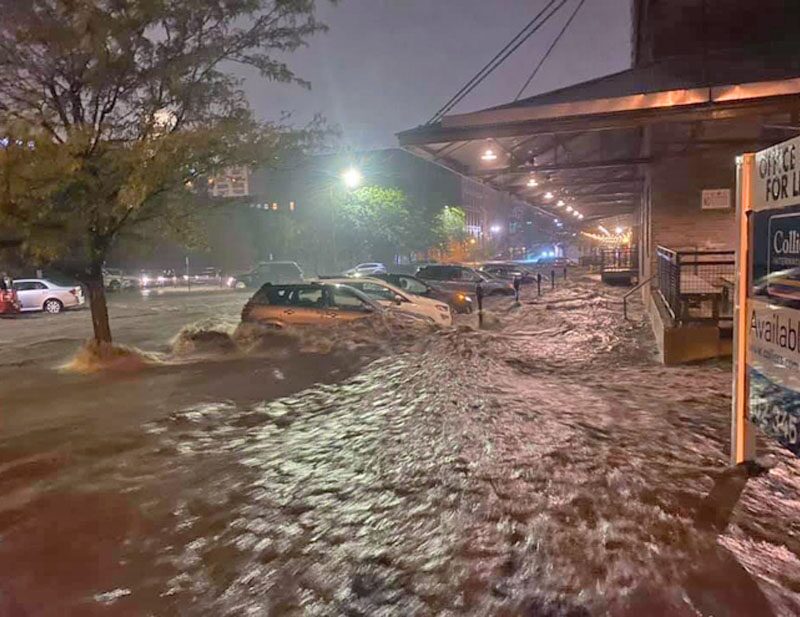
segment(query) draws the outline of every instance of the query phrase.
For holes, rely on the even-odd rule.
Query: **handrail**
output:
[[[628,297],[640,289],[655,278],[656,278],[657,274],[653,274],[648,278],[637,285],[623,296],[623,311],[624,319],[628,321],[627,312],[627,301]]]

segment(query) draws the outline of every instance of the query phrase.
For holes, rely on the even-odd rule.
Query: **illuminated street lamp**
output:
[[[623,231],[624,231],[622,227],[618,226],[615,229],[616,236],[617,235],[622,235]]]
[[[572,206],[567,206],[566,209],[567,212],[572,212],[573,210]]]
[[[353,189],[358,188],[361,184],[363,180],[361,172],[355,167],[351,167],[342,173],[342,179],[345,185],[349,189]]]
[[[500,233],[502,229],[500,225],[496,224],[495,224],[490,227],[490,231],[492,234],[496,234]]]
[[[548,191],[549,192],[545,193],[544,198],[546,200],[552,200],[554,197],[553,193]]]
[[[559,207],[563,207],[565,204],[566,203],[562,200],[559,200],[556,205]]]
[[[527,183],[527,186],[533,188],[538,186],[538,183],[536,179],[532,178],[530,178]]]
[[[491,162],[496,160],[497,156],[491,148],[485,150],[485,151],[480,158],[484,161]]]

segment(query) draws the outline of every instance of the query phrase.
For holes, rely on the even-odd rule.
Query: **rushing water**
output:
[[[158,366],[101,386],[91,411],[105,418],[95,423],[82,418],[20,434],[0,444],[0,614],[17,615],[632,615],[792,615],[800,613],[799,464],[764,442],[774,466],[757,477],[726,471],[730,367],[719,363],[668,369],[656,364],[646,326],[622,320],[618,294],[585,279],[516,308],[508,302],[495,303],[482,332],[464,324],[436,333],[393,324],[363,325],[331,335],[307,331],[286,336],[235,329],[235,324],[206,324],[183,331]],[[197,371],[191,390],[203,394],[169,399],[174,408],[143,412],[153,392],[131,400],[131,388],[149,389],[184,371]],[[220,397],[224,385],[202,388],[213,377],[215,384],[235,383],[240,396]],[[125,400],[109,398],[116,391],[127,392]]]

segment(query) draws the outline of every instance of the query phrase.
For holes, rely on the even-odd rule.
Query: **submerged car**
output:
[[[326,282],[300,284],[278,285],[264,284],[244,306],[241,317],[243,322],[253,322],[280,328],[298,325],[321,325],[329,323],[362,319],[382,312],[382,307],[362,293],[346,285]]]
[[[346,279],[331,279],[326,282],[347,285],[361,292],[386,308],[393,309],[403,312],[409,313],[428,320],[437,325],[446,326],[452,325],[452,315],[449,305],[443,302],[429,298],[409,293],[381,279],[368,277]]]
[[[53,314],[59,313],[66,309],[79,308],[84,305],[83,291],[79,285],[66,285],[57,283],[47,279],[18,279],[13,282],[12,286],[18,297],[21,311],[43,311]]]
[[[129,289],[140,285],[139,277],[125,275],[125,274],[121,269],[115,268],[104,268],[102,272],[103,280],[105,288],[110,291],[118,291],[124,289]]]
[[[298,284],[304,281],[303,273],[298,264],[292,261],[261,262],[248,273],[229,277],[226,282],[228,287],[240,289],[245,288],[259,288],[268,283],[273,285]]]
[[[423,266],[417,273],[417,277],[433,284],[442,289],[455,292],[459,292],[473,296],[477,294],[477,286],[480,282],[485,296],[500,295],[514,296],[514,288],[510,281],[494,277],[488,274],[466,266],[445,264]]]
[[[492,262],[481,265],[480,271],[494,277],[511,281],[519,277],[521,284],[527,284],[536,282],[536,274],[530,270],[518,264],[502,262]]]
[[[380,274],[373,275],[373,278],[377,278],[385,281],[409,293],[444,302],[450,305],[453,310],[458,313],[471,313],[473,309],[473,305],[472,300],[468,294],[456,291],[446,291],[419,278],[408,274],[394,273]]]

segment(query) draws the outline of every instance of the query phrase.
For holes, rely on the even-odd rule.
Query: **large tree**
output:
[[[393,256],[408,249],[411,214],[409,208],[407,195],[400,189],[373,185],[363,187],[343,193],[338,204],[334,204],[336,221],[337,243],[340,247],[346,247],[351,259],[372,258],[390,262]]]
[[[304,84],[281,59],[325,27],[315,19],[315,0],[24,0],[0,0],[0,226],[26,254],[43,262],[58,260],[83,281],[89,290],[95,340],[111,342],[101,269],[108,253],[122,235],[170,231],[187,234],[200,208],[208,203],[204,180],[230,165],[273,162],[308,143],[318,132],[292,130],[283,123],[256,123],[236,78],[229,72],[236,64],[254,68],[265,79]]]

